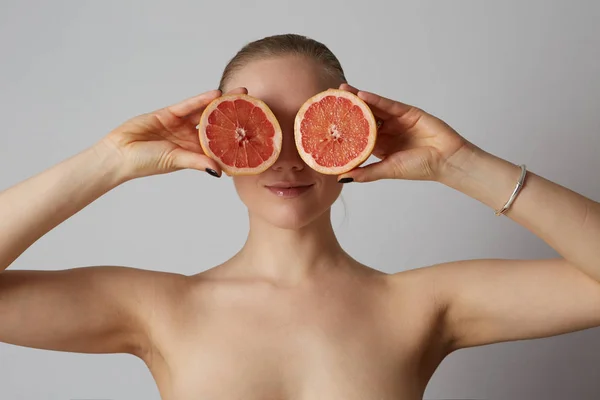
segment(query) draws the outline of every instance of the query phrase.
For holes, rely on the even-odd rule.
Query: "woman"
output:
[[[434,370],[447,355],[458,349],[505,341],[549,336],[600,326],[600,204],[528,171],[521,189],[522,169],[469,143],[444,122],[422,110],[349,86],[337,59],[324,45],[299,35],[281,35],[248,44],[226,67],[219,89],[131,119],[86,150],[0,194],[0,270],[4,270],[37,239],[111,189],[132,179],[190,168],[221,176],[219,165],[201,153],[195,126],[204,107],[224,92],[246,92],[265,101],[272,108],[284,131],[283,149],[276,163],[261,175],[233,177],[234,185],[250,216],[250,231],[244,247],[225,263],[192,276],[114,266],[99,266],[53,271],[3,271],[0,275],[0,341],[28,347],[87,353],[129,353],[141,358],[152,372],[164,400],[207,399],[420,399]],[[330,208],[347,182],[370,182],[380,179],[414,179],[435,181],[459,190],[531,230],[561,254],[561,258],[540,260],[510,260],[484,259],[445,263],[389,275],[358,263],[339,246],[330,223]],[[306,166],[297,153],[293,138],[293,119],[305,99],[332,86],[357,93],[383,122],[374,154],[383,160],[337,177],[321,175]],[[278,197],[276,186],[310,186],[294,195]]]

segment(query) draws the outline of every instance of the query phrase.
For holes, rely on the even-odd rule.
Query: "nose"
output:
[[[288,170],[299,171],[303,170],[306,165],[300,156],[297,150],[293,133],[285,132],[282,139],[282,146],[280,154],[277,160],[271,168],[276,171],[284,171]]]

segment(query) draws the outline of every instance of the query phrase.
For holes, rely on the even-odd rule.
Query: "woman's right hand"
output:
[[[116,128],[100,141],[97,145],[107,147],[118,154],[123,164],[125,174],[129,179],[172,172],[184,169],[195,169],[205,171],[216,177],[221,176],[221,170],[218,163],[204,154],[201,147],[197,127],[202,113],[208,104],[222,94],[219,90],[213,90],[161,109],[134,117]],[[228,93],[247,93],[245,88],[237,88]]]

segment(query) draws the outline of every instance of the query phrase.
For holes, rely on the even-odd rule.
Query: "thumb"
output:
[[[337,181],[352,182],[360,182],[362,183],[371,182],[382,179],[390,179],[394,177],[390,174],[389,157],[381,161],[373,163],[363,167],[359,167],[339,176]]]
[[[247,88],[243,87],[237,87],[225,93],[225,94],[229,95],[230,94],[248,94],[248,92]]]
[[[220,167],[216,161],[205,155],[182,149],[176,149],[171,154],[171,164],[176,169],[194,169],[206,172],[216,177],[220,177],[222,172]]]
[[[359,168],[353,170],[339,177],[342,178],[351,178],[357,182],[370,182],[381,179],[395,179],[422,180],[431,179],[434,175],[431,167],[432,161],[431,148],[421,147],[401,151],[391,154],[381,161]]]

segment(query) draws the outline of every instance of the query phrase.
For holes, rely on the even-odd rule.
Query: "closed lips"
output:
[[[295,188],[308,187],[313,185],[311,184],[298,184],[288,183],[290,184],[284,183],[279,183],[275,184],[265,185],[267,187],[284,189]]]

